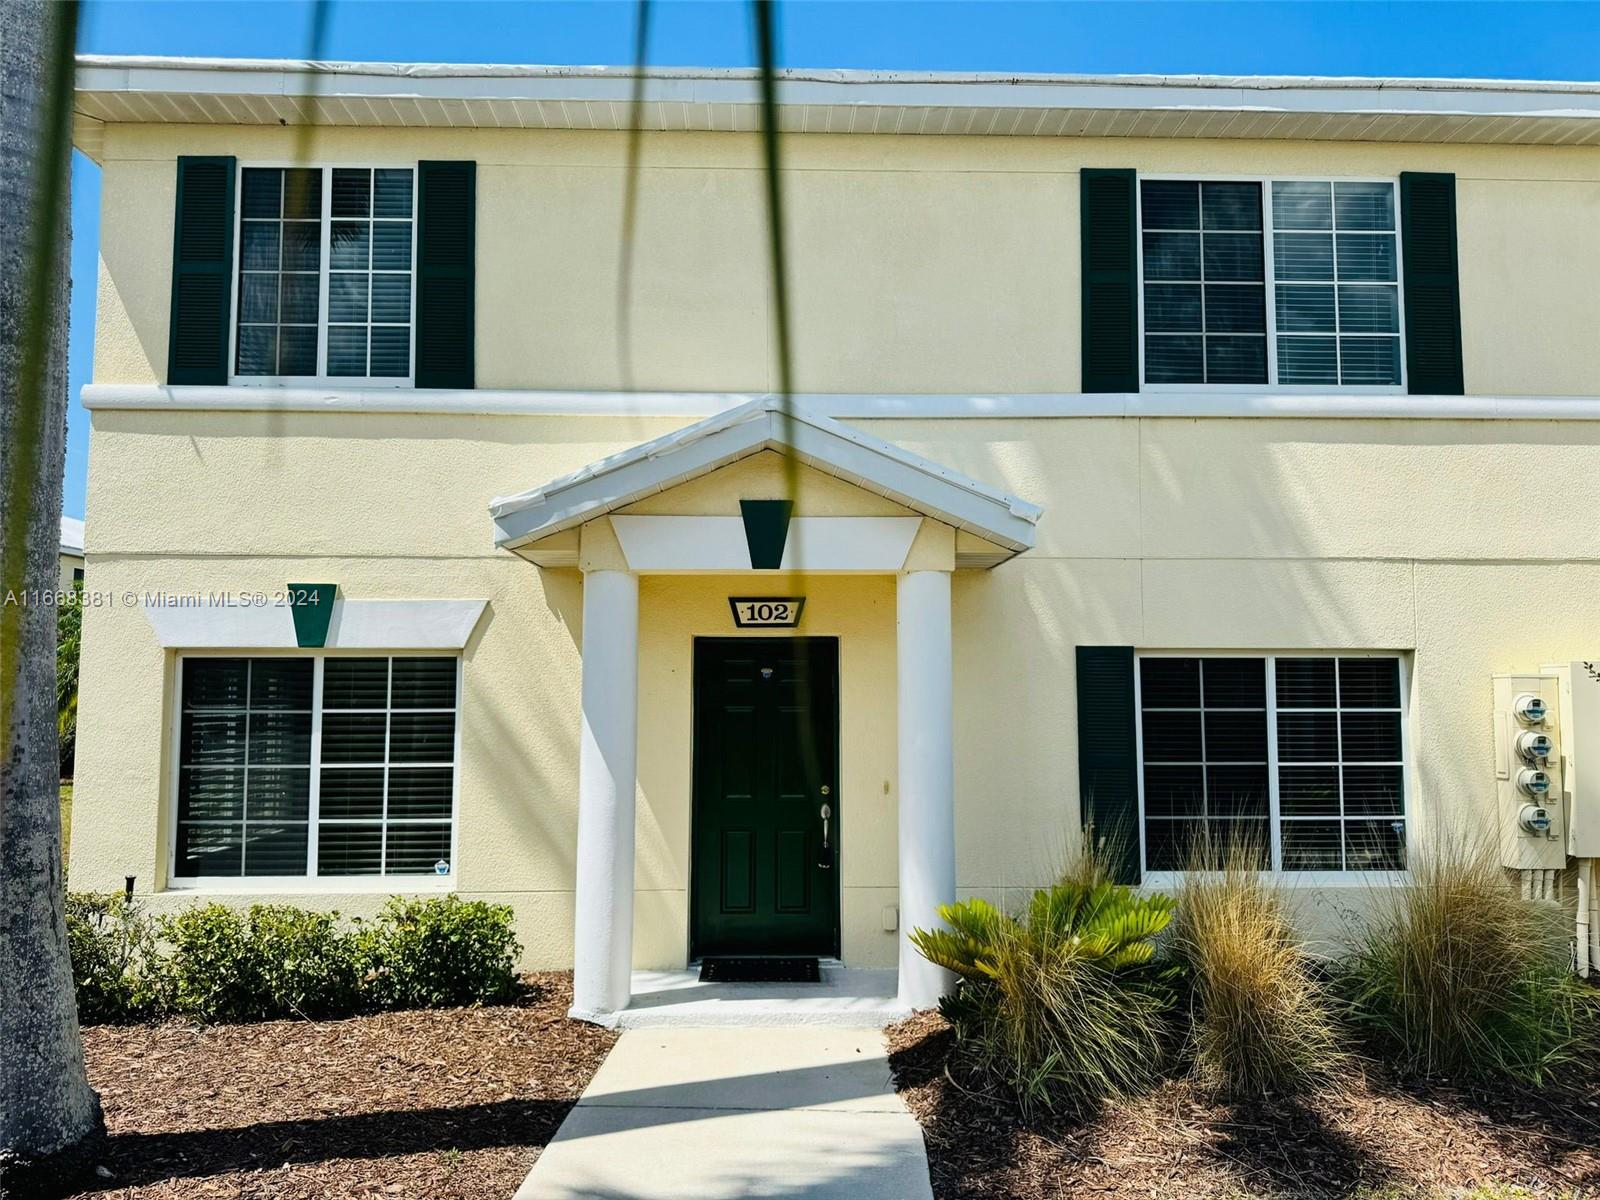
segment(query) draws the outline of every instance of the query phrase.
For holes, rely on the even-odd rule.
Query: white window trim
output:
[[[166,890],[196,894],[327,894],[350,893],[410,894],[451,892],[457,888],[459,862],[462,714],[465,669],[460,653],[433,649],[335,652],[310,648],[282,649],[218,649],[186,650],[176,656],[169,736],[170,769],[168,774]],[[313,696],[307,850],[307,871],[316,861],[321,782],[320,765],[324,664],[328,658],[384,658],[437,657],[454,659],[457,663],[450,827],[450,873],[446,875],[400,875],[180,876],[176,875],[183,702],[183,673],[186,660],[198,658],[273,658],[313,658]]]
[[[309,162],[290,160],[238,160],[235,166],[232,276],[229,281],[230,291],[228,359],[228,385],[240,387],[285,387],[326,385],[366,390],[414,387],[417,347],[417,292],[419,257],[419,200],[420,172],[418,163],[363,161]],[[412,253],[410,310],[409,367],[406,377],[333,376],[326,374],[331,236],[331,176],[334,169],[385,169],[408,170],[412,172]],[[243,216],[242,195],[243,172],[247,169],[309,169],[322,171],[320,228],[319,311],[317,329],[317,374],[305,376],[238,375],[237,371],[238,311],[243,267],[241,253]],[[369,308],[367,329],[371,329]]]
[[[1400,691],[1401,767],[1404,788],[1407,862],[1415,848],[1416,790],[1411,742],[1410,663],[1407,651],[1385,651],[1320,649],[1276,650],[1219,650],[1186,648],[1135,651],[1134,688],[1138,846],[1142,889],[1170,892],[1180,887],[1190,871],[1145,871],[1146,855],[1142,683],[1139,661],[1146,658],[1260,658],[1266,662],[1268,758],[1269,825],[1272,867],[1259,875],[1293,888],[1367,888],[1405,885],[1411,877],[1410,868],[1398,871],[1287,871],[1281,868],[1281,830],[1275,696],[1275,662],[1284,658],[1383,658],[1397,661]]]
[[[1135,177],[1135,189],[1138,374],[1141,392],[1153,394],[1227,394],[1232,395],[1319,394],[1388,396],[1407,394],[1404,265],[1398,176],[1280,175],[1249,175],[1218,173],[1137,173]],[[1399,309],[1399,350],[1400,382],[1395,385],[1372,385],[1284,384],[1276,382],[1277,364],[1275,289],[1277,285],[1273,229],[1272,184],[1277,182],[1384,183],[1392,186],[1395,199],[1395,231],[1397,304]],[[1262,190],[1262,225],[1268,384],[1212,384],[1194,383],[1154,384],[1145,382],[1145,282],[1143,270],[1143,244],[1142,183],[1146,181],[1259,182]]]

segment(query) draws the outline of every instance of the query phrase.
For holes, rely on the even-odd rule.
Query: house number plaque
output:
[[[743,628],[795,628],[798,624],[805,601],[805,597],[730,597],[729,601],[736,627]]]

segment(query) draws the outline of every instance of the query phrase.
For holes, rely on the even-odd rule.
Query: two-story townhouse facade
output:
[[[647,85],[628,293],[620,295],[631,73],[611,70],[84,59],[76,138],[104,170],[88,511],[96,593],[85,623],[72,867],[76,887],[135,885],[157,905],[283,897],[358,913],[394,891],[443,891],[512,903],[529,965],[575,967],[577,1012],[604,1016],[629,1003],[629,968],[674,968],[705,955],[809,955],[898,970],[902,1001],[928,1004],[942,986],[904,937],[959,894],[1010,902],[1048,878],[1085,824],[1118,852],[1124,877],[1164,887],[1204,839],[1244,835],[1326,931],[1444,831],[1504,821],[1493,752],[1491,676],[1592,655],[1600,641],[1600,357],[1592,297],[1600,256],[1600,90],[1592,86],[1406,81],[790,74],[780,88],[794,390],[781,401],[758,111],[747,72],[659,71]]]

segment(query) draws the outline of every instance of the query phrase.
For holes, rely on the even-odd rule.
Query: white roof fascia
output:
[[[490,502],[498,546],[513,549],[576,526],[741,459],[769,449],[790,454],[804,464],[1019,553],[1032,547],[1040,508],[900,448],[796,405],[787,415],[778,399],[763,397],[591,464],[536,489]]]
[[[972,118],[1001,133],[1082,133],[1081,124],[1099,114],[1239,114],[1226,136],[1271,136],[1267,128],[1280,117],[1364,116],[1438,128],[1424,140],[1568,141],[1576,123],[1600,121],[1600,83],[1400,78],[1162,75],[1070,75],[790,69],[778,72],[778,102],[808,129],[917,132],[972,131]],[[228,99],[244,100],[247,113],[260,103],[273,111],[244,117],[250,123],[309,120],[361,123],[319,106],[378,99],[395,107],[398,125],[501,124],[487,104],[539,105],[538,127],[629,128],[637,71],[630,67],[375,63],[165,58],[85,55],[78,58],[80,137],[98,137],[94,122],[195,120],[226,124],[240,120]],[[646,70],[641,124],[647,128],[754,128],[744,120],[757,106],[756,72],[748,69],[652,68]],[[1363,122],[1345,131],[1329,130],[1329,139],[1375,140]],[[1446,130],[1439,119],[1470,123],[1471,129]],[[1019,116],[996,126],[1007,110]],[[1051,112],[1069,120],[1046,121]],[[1395,136],[1387,125],[1376,133]]]

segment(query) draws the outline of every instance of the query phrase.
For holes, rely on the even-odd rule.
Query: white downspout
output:
[[[1593,902],[1593,859],[1581,858],[1577,860],[1576,949],[1576,973],[1580,979],[1587,979],[1591,968],[1591,906]]]
[[[1600,896],[1597,896],[1593,884],[1591,859],[1591,881],[1588,910],[1589,918],[1589,958],[1591,973],[1600,965]]]

